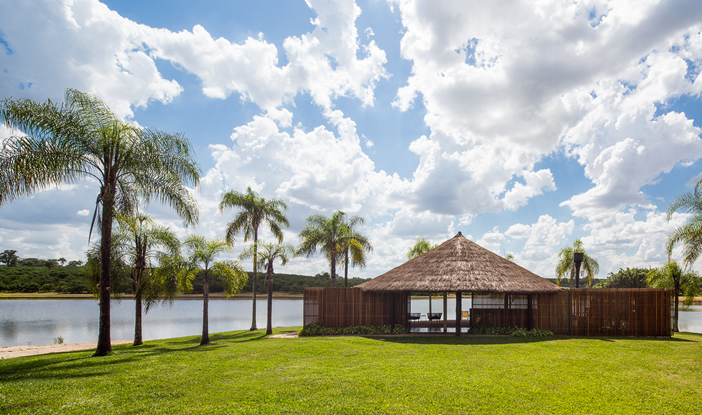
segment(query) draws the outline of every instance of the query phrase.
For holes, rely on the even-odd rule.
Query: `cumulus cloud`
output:
[[[500,250],[502,244],[505,239],[505,234],[500,232],[497,226],[490,232],[486,232],[480,239],[476,241],[477,244],[496,253],[501,255]]]
[[[526,239],[523,248],[520,253],[515,255],[518,264],[544,277],[552,277],[553,271],[555,267],[557,251],[564,245],[568,245],[567,236],[573,233],[575,225],[574,221],[570,220],[566,222],[559,222],[554,218],[549,215],[541,215],[536,223],[529,225],[519,223],[511,226],[504,234],[508,237],[518,240]]]
[[[670,113],[654,117],[655,105],[684,94],[697,94],[700,88],[695,62],[700,62],[700,21],[702,5],[689,1],[684,4],[650,2],[639,6],[634,13],[628,2],[516,2],[507,7],[493,3],[475,2],[470,5],[415,0],[398,0],[391,3],[399,8],[405,30],[401,45],[402,57],[412,61],[412,73],[405,86],[398,90],[394,105],[402,111],[409,109],[420,94],[427,113],[425,120],[432,130],[430,137],[420,137],[410,148],[421,157],[413,188],[417,209],[428,208],[442,213],[473,214],[518,208],[537,195],[556,189],[551,170],[534,171],[534,165],[545,156],[564,149],[584,166],[595,187],[565,203],[581,217],[604,211],[611,212],[625,205],[650,205],[639,189],[684,159],[697,160],[702,154],[699,132],[683,114]],[[521,175],[525,183],[513,180]],[[440,192],[442,203],[435,203]]]
[[[386,56],[373,40],[361,45],[355,23],[361,9],[353,2],[327,2],[310,0],[308,4],[317,14],[312,32],[287,38],[283,46],[289,63],[283,67],[278,66],[278,49],[260,36],[256,38],[249,37],[241,45],[222,38],[214,39],[202,25],[178,32],[141,25],[122,17],[97,0],[86,0],[55,2],[40,0],[30,0],[26,2],[6,4],[0,20],[4,40],[15,53],[6,56],[0,89],[3,96],[22,95],[60,100],[65,85],[93,92],[105,100],[117,114],[123,117],[133,116],[133,107],[145,106],[150,99],[168,103],[183,90],[176,81],[164,79],[156,67],[155,59],[168,60],[178,67],[197,76],[202,83],[202,92],[209,97],[223,99],[235,92],[255,103],[283,125],[289,127],[291,114],[278,108],[300,92],[309,92],[315,103],[325,108],[331,108],[333,98],[346,95],[357,98],[365,105],[373,105],[375,83],[388,76],[384,68]],[[24,58],[27,50],[33,50],[31,59]],[[26,31],[27,25],[43,29]]]

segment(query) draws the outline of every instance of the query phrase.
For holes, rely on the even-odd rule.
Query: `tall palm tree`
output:
[[[372,252],[373,248],[368,239],[357,231],[356,227],[364,224],[364,219],[358,216],[354,216],[347,221],[346,220],[339,239],[344,267],[344,286],[348,288],[348,271],[349,261],[354,266],[358,266],[362,269],[366,264],[367,257],[365,252]]]
[[[118,227],[113,234],[113,248],[124,261],[132,266],[130,274],[135,303],[135,327],[134,342],[135,346],[142,344],[142,309],[145,313],[165,295],[166,299],[173,299],[177,293],[177,287],[173,283],[169,288],[166,283],[176,281],[159,279],[152,263],[152,259],[161,259],[167,256],[176,257],[180,252],[181,244],[174,232],[167,227],[159,226],[148,216],[141,214],[129,215],[117,214],[116,218]]]
[[[659,268],[651,270],[648,275],[647,280],[648,285],[655,288],[674,288],[674,308],[673,331],[678,332],[678,307],[678,297],[680,294],[685,295],[684,306],[689,307],[693,302],[700,289],[700,284],[702,280],[697,272],[691,271],[685,272],[676,261],[669,261],[667,264]]]
[[[438,245],[430,243],[426,238],[421,237],[417,239],[415,243],[410,249],[407,253],[407,259],[410,260],[437,247]]]
[[[304,255],[308,257],[312,255],[319,249],[327,258],[330,264],[331,282],[331,287],[336,287],[336,262],[341,250],[341,241],[345,226],[345,213],[338,210],[329,218],[319,214],[311,215],[307,217],[305,226],[301,231],[299,235],[301,242],[296,252],[296,255]]]
[[[557,284],[565,275],[569,275],[569,284],[575,276],[576,280],[576,287],[579,287],[579,275],[576,275],[575,263],[573,259],[573,253],[584,253],[584,258],[580,269],[585,273],[589,286],[591,286],[595,275],[599,272],[599,265],[597,260],[585,253],[584,246],[581,240],[579,239],[574,242],[572,247],[565,247],[560,250],[558,256],[558,262],[556,266],[555,273],[557,277]]]
[[[240,258],[245,259],[249,259],[260,255],[260,259],[259,268],[266,271],[268,290],[267,317],[267,322],[266,335],[272,334],[272,311],[273,291],[274,263],[278,258],[283,266],[287,264],[294,254],[294,247],[289,244],[281,244],[261,243],[258,247],[258,252],[255,252],[256,246],[251,245],[248,249],[241,253]]]
[[[184,184],[198,184],[200,176],[200,170],[192,155],[192,149],[187,139],[177,134],[170,134],[155,130],[139,128],[118,118],[102,101],[93,95],[68,88],[64,104],[56,105],[50,99],[41,104],[27,99],[5,99],[0,110],[0,122],[27,135],[14,136],[6,140],[0,153],[0,205],[62,183],[71,183],[89,177],[98,181],[100,187],[96,200],[91,232],[96,219],[100,227],[101,242],[100,253],[100,320],[98,342],[95,356],[102,356],[111,352],[110,325],[110,300],[111,284],[110,263],[113,219],[116,209],[127,212],[135,206],[138,196],[147,201],[154,198],[171,206],[187,224],[197,223],[198,213],[196,203]]]
[[[666,250],[669,258],[671,257],[674,246],[681,241],[683,245],[683,266],[690,267],[697,260],[702,252],[702,179],[696,186],[693,192],[689,192],[681,195],[673,199],[668,207],[667,216],[668,222],[676,211],[681,211],[691,213],[685,224],[675,229],[668,237],[666,243]]]
[[[254,250],[253,265],[254,279],[252,285],[253,292],[252,311],[252,322],[251,331],[257,330],[256,321],[256,303],[258,274],[257,265],[257,255],[258,233],[260,225],[266,224],[278,241],[278,243],[282,243],[283,237],[281,226],[290,227],[289,222],[285,214],[287,206],[282,200],[276,199],[267,200],[259,195],[248,186],[245,194],[232,190],[223,195],[219,207],[220,213],[229,208],[236,208],[240,210],[232,221],[227,226],[226,239],[229,243],[233,243],[235,235],[243,231],[245,242],[253,239]]]
[[[203,328],[201,340],[201,345],[209,343],[208,314],[209,288],[209,277],[210,273],[223,279],[226,296],[237,293],[243,288],[248,278],[248,274],[238,262],[233,260],[215,261],[216,257],[223,252],[230,252],[233,248],[232,244],[220,239],[208,240],[201,236],[191,236],[183,243],[189,253],[188,258],[189,273],[188,280],[193,280],[197,271],[202,271],[204,276],[203,293]]]

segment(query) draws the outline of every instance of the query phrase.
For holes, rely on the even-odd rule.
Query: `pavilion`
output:
[[[521,314],[525,319],[526,327],[531,328],[533,324],[532,294],[558,293],[562,288],[518,265],[490,251],[471,241],[458,232],[455,236],[433,249],[357,287],[366,292],[417,292],[442,293],[444,297],[444,329],[446,329],[447,316],[446,303],[447,293],[456,293],[456,335],[460,335],[462,318],[461,301],[462,293],[481,294],[490,294],[492,298],[484,297],[483,305],[499,303],[504,321],[511,304],[517,296],[523,296],[525,301],[518,301],[524,310]]]

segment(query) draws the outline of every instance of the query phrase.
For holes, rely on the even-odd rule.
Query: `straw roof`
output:
[[[560,290],[558,286],[547,280],[467,239],[460,233],[437,247],[371,280],[357,286],[365,291],[410,291],[451,292],[458,291],[480,293],[518,293],[522,294],[556,292]]]

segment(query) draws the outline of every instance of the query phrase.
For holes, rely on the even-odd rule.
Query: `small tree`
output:
[[[647,282],[651,287],[658,288],[673,288],[674,292],[674,309],[673,330],[678,333],[678,321],[679,313],[678,296],[681,295],[685,296],[684,307],[689,307],[693,302],[700,289],[701,280],[699,274],[694,271],[685,272],[676,261],[669,261],[667,264],[659,268],[651,270],[648,275]]]
[[[651,270],[646,268],[631,268],[627,267],[626,269],[621,269],[621,267],[617,273],[610,272],[606,280],[602,281],[595,285],[595,288],[648,288],[647,280],[648,274]]]
[[[16,254],[17,250],[6,250],[1,253],[0,254],[0,263],[3,263],[9,267],[13,267],[17,266],[17,261],[18,263],[19,258]]]
[[[195,277],[195,272],[200,271],[204,273],[203,297],[203,327],[201,345],[209,343],[208,314],[209,286],[209,278],[210,272],[223,280],[225,292],[227,297],[240,291],[246,283],[248,275],[241,265],[236,261],[232,260],[220,261],[215,262],[215,258],[221,253],[230,252],[233,248],[232,244],[220,239],[208,240],[201,236],[191,236],[183,243],[189,253],[187,262],[188,276],[184,279],[191,280]]]
[[[246,193],[242,193],[235,191],[229,191],[223,195],[219,207],[221,213],[230,208],[240,209],[232,222],[227,225],[226,236],[226,242],[233,244],[235,235],[243,231],[245,241],[253,240],[255,247],[258,243],[258,235],[259,227],[263,224],[267,224],[269,229],[281,244],[283,240],[282,226],[289,227],[289,222],[285,214],[287,206],[282,200],[276,199],[266,200],[248,187]],[[258,270],[257,263],[257,254],[255,250],[253,259],[254,277],[252,284],[253,289],[252,312],[252,323],[250,331],[257,330],[256,321],[256,305]]]
[[[599,265],[597,260],[585,253],[584,245],[580,239],[579,239],[574,242],[572,247],[565,247],[560,250],[558,256],[558,262],[556,266],[555,272],[557,279],[558,284],[564,276],[569,275],[568,281],[571,282],[573,278],[579,278],[576,274],[575,263],[573,259],[573,253],[584,253],[584,258],[581,267],[590,286],[592,285],[595,275],[599,273]],[[576,287],[578,284],[576,279],[576,281]]]
[[[177,256],[180,251],[180,242],[174,232],[166,227],[156,225],[150,217],[141,214],[131,215],[118,214],[116,217],[118,226],[113,235],[113,245],[114,249],[124,262],[131,266],[130,274],[133,294],[135,298],[135,327],[134,342],[135,346],[143,344],[142,335],[142,311],[145,313],[165,295],[166,299],[171,300],[176,293],[174,289],[166,287],[163,282],[170,281],[158,279],[151,260],[163,258],[167,256]]]
[[[407,253],[407,259],[410,260],[437,247],[438,245],[430,243],[426,238],[421,237],[416,240],[414,245],[410,249]]]
[[[337,210],[330,218],[317,214],[308,216],[306,220],[306,224],[299,234],[300,244],[296,251],[296,255],[303,255],[308,257],[312,255],[319,249],[326,257],[330,265],[331,283],[331,287],[336,287],[336,262],[341,251],[341,240],[345,226],[345,213]]]
[[[259,264],[259,268],[266,271],[268,290],[267,317],[267,324],[266,335],[272,334],[272,311],[273,291],[274,263],[278,258],[281,262],[281,265],[286,265],[294,254],[294,247],[289,244],[283,244],[259,243],[257,256],[260,260]],[[248,249],[241,253],[240,259],[249,259],[254,257],[256,245],[251,245]]]

